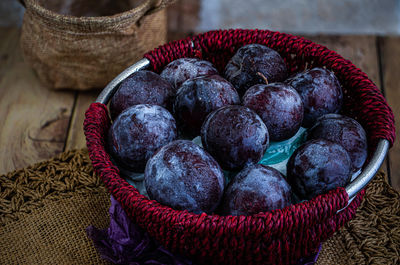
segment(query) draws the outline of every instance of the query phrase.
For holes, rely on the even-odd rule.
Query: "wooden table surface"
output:
[[[50,158],[66,150],[76,149],[85,147],[85,141],[82,127],[85,111],[100,91],[87,92],[67,91],[52,91],[44,87],[37,78],[34,72],[23,60],[19,46],[20,30],[15,28],[0,28],[0,119],[2,127],[0,131],[0,174],[17,169],[23,168],[33,163]],[[400,37],[352,36],[315,36],[309,38],[334,50],[363,70],[381,89],[394,112],[396,120],[400,120],[400,89],[398,88],[400,81]],[[400,191],[400,144],[398,140],[391,150],[382,168],[386,172],[393,187]],[[172,39],[181,37],[181,35],[171,32],[168,37]]]

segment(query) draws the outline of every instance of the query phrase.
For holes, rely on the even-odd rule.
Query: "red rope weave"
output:
[[[201,263],[222,264],[293,264],[301,257],[309,255],[318,247],[319,243],[325,240],[352,218],[364,195],[364,191],[360,192],[346,209],[338,213],[336,212],[347,205],[348,195],[342,187],[306,202],[289,206],[283,209],[251,216],[223,216],[202,214],[198,215],[183,211],[177,211],[146,198],[119,176],[119,171],[112,163],[103,145],[110,123],[106,106],[99,103],[93,103],[86,112],[84,127],[90,157],[95,171],[101,178],[110,192],[122,205],[132,220],[145,229],[157,240],[172,251],[188,256]],[[366,129],[369,136],[370,154],[374,153],[374,144],[381,138],[388,139],[392,145],[394,138],[393,114],[376,87],[365,74],[348,61],[324,47],[304,39],[286,34],[264,30],[231,30],[227,31],[214,31],[164,45],[145,55],[150,61],[154,71],[160,71],[166,64],[180,57],[197,57],[212,61],[221,72],[225,64],[238,48],[245,44],[254,43],[264,44],[280,52],[292,73],[304,69],[306,61],[313,66],[325,66],[335,72],[346,90],[345,110],[360,121]]]

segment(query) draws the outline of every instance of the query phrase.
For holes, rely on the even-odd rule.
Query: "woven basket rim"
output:
[[[132,18],[136,17],[135,21],[139,20],[142,17],[147,14],[153,13],[163,7],[163,3],[169,0],[163,0],[158,3],[154,6],[151,5],[152,1],[145,1],[141,3],[136,7],[124,12],[117,13],[113,15],[107,16],[85,17],[81,17],[70,15],[63,15],[51,10],[44,7],[36,0],[23,0],[28,8],[28,7],[42,18],[50,21],[55,24],[51,24],[55,26],[59,25],[61,20],[63,25],[68,24],[74,25],[78,25],[81,27],[86,27],[93,30],[93,27],[104,27],[104,25],[109,24],[121,23],[124,24],[133,22]]]

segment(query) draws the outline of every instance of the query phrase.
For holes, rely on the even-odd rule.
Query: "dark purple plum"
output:
[[[177,210],[186,210],[198,214],[202,212],[211,213],[216,209],[222,197],[225,181],[223,173],[220,167],[213,157],[200,147],[191,141],[185,140],[178,140],[170,143],[161,148],[148,162],[146,166],[144,183],[149,197],[163,204],[171,207]]]
[[[189,132],[192,135],[199,135],[202,124],[209,113],[223,106],[228,105],[240,104],[240,99],[238,94],[234,87],[225,79],[217,75],[210,76],[204,76],[188,80],[182,84],[177,93],[174,104],[174,116],[177,118],[178,124],[181,124],[185,131]]]
[[[356,172],[362,167],[367,157],[367,136],[365,131],[361,125],[355,120],[349,117],[337,114],[328,114],[319,118],[314,126],[308,131],[308,139],[313,139],[322,138],[334,142],[343,146],[346,150],[351,158],[353,171]]]
[[[210,113],[207,117],[201,129],[201,135],[202,143],[205,148],[220,164],[222,168],[229,170],[239,170],[248,165],[257,163],[262,157],[269,144],[269,136],[267,127],[258,115],[247,107],[235,105],[229,105],[221,108]]]
[[[287,179],[292,188],[301,199],[310,199],[316,196],[327,192],[340,186],[345,186],[351,178],[351,162],[350,157],[345,149],[340,145],[324,139],[316,139],[314,140],[308,141],[297,149],[290,158],[287,165]]]
[[[265,83],[265,79],[267,79],[269,83],[284,81],[287,77],[288,73],[286,65],[279,53],[272,49],[266,46],[258,44],[250,44],[240,48],[227,64],[225,70],[225,76],[235,87],[240,95],[242,96],[248,88],[256,84]]]
[[[277,170],[271,167],[259,164],[258,164],[247,167],[237,174],[233,180],[229,183],[225,191],[220,208],[222,214],[227,215],[249,215],[256,214],[260,212],[265,212],[283,208],[291,204],[291,188],[281,173]]]
[[[342,106],[343,94],[341,86],[334,73],[326,69],[320,68],[314,68],[300,73],[285,81],[293,87],[295,88],[302,98],[304,106],[304,113],[303,126],[308,128],[312,126],[318,118],[325,114],[339,112]]]
[[[296,90],[289,85],[282,83],[272,83],[267,85],[263,84],[254,85],[246,91],[242,101],[243,105],[253,110],[259,115],[266,125],[268,129],[269,135],[271,141],[281,141],[289,138],[296,134],[302,123],[304,110],[302,100]]]
[[[201,76],[214,75],[218,75],[218,72],[211,62],[202,60],[195,58],[182,58],[175,60],[168,64],[163,70],[160,75],[164,79],[170,83],[171,85],[177,89],[187,80],[195,78]]]
[[[175,89],[167,82],[154,72],[142,70],[134,73],[124,80],[120,85],[118,89],[112,98],[110,104],[110,113],[113,120],[124,110],[134,105],[141,104],[148,104],[159,105],[168,108],[172,103],[173,96],[175,95]]]
[[[110,153],[118,163],[127,169],[137,172],[143,172],[145,166],[147,161],[154,153],[158,149],[168,143],[176,139],[177,135],[176,123],[172,115],[167,110],[162,107],[157,105],[141,104],[128,108],[119,115],[110,128],[108,135],[108,148]]]

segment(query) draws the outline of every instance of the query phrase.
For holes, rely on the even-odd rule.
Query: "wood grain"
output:
[[[28,166],[30,164],[50,158],[63,151],[70,117],[73,104],[73,93],[65,92],[57,92],[51,91],[41,85],[34,72],[23,60],[19,46],[19,38],[20,32],[16,29],[8,29],[0,28],[0,56],[1,60],[0,73],[0,118],[2,125],[0,132],[0,173],[5,173],[12,170]]]
[[[65,149],[67,150],[78,149],[86,147],[86,140],[83,131],[83,124],[85,116],[85,113],[91,103],[93,103],[97,97],[100,93],[100,91],[91,91],[89,92],[79,92],[77,95],[74,109],[72,114],[70,126],[66,143]]]
[[[380,50],[383,75],[383,81],[386,99],[394,114],[396,123],[396,133],[397,139],[389,153],[389,161],[392,184],[394,188],[400,191],[400,153],[399,132],[400,128],[399,124],[400,118],[400,77],[399,73],[400,67],[400,37],[386,37],[381,39],[380,44]]]

